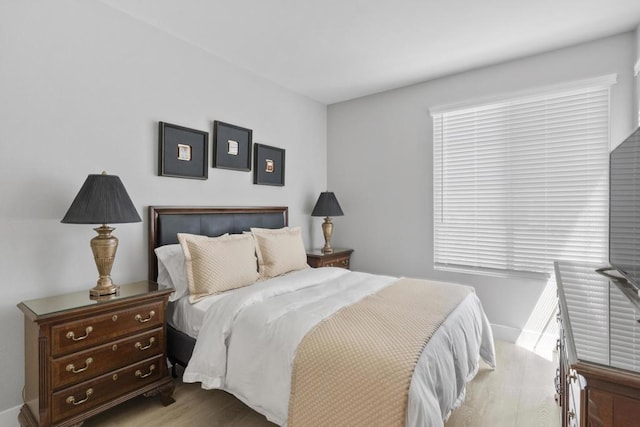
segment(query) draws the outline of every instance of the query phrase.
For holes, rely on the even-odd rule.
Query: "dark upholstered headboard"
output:
[[[267,228],[281,228],[288,225],[288,207],[206,207],[184,206],[149,206],[149,280],[157,280],[157,260],[154,249],[159,246],[178,243],[177,233],[190,233],[215,237],[227,233],[241,233],[248,230],[252,227]]]

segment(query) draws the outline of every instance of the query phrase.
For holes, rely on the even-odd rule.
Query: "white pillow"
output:
[[[287,227],[279,229],[250,228],[256,242],[256,251],[260,276],[264,279],[281,275],[291,271],[300,270],[308,267],[307,263],[306,252],[302,238],[300,227]]]
[[[171,287],[175,290],[169,297],[169,301],[175,301],[188,294],[188,284],[185,266],[185,260],[183,250],[179,244],[172,244],[158,247],[154,250],[158,259],[158,275],[157,282],[164,287]]]
[[[158,271],[156,281],[160,289],[174,289],[173,283],[169,274],[163,263],[158,260],[157,267]]]
[[[257,261],[255,253],[255,243],[251,234],[226,235],[218,238],[210,238],[202,236],[178,233],[178,239],[182,247],[185,257],[186,270],[189,288],[189,300],[193,303],[205,297],[252,284],[258,280]]]

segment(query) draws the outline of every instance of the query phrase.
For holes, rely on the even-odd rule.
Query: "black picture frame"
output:
[[[213,151],[212,167],[219,168],[243,171],[251,171],[251,160],[252,130],[231,124],[219,121],[214,121],[213,130]]]
[[[275,147],[267,145],[256,143],[254,145],[254,184],[260,185],[285,186],[285,149]]]
[[[209,136],[208,132],[202,131],[164,122],[159,122],[159,138],[158,175],[161,176],[185,178],[206,180],[208,177],[208,152]]]

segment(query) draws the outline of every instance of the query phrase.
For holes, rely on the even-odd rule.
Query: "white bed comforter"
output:
[[[395,282],[397,278],[349,271],[337,268],[310,268],[268,280],[231,292],[223,298],[218,298],[207,311],[190,361],[183,375],[184,382],[201,382],[204,389],[218,388],[228,391],[273,422],[282,425],[286,424],[292,369],[297,346],[307,332],[319,322],[344,306],[351,304]],[[495,366],[495,353],[491,329],[476,294],[470,294],[450,315],[426,345],[415,369],[409,392],[407,426],[442,426],[452,410],[464,400],[465,385],[477,372],[480,356],[491,366]]]

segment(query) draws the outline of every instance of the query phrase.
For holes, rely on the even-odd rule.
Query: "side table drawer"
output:
[[[78,383],[85,380],[130,364],[142,360],[146,359],[159,353],[165,348],[164,340],[165,336],[163,327],[128,338],[110,342],[100,346],[67,356],[53,360],[52,364],[53,388],[56,389]]]
[[[52,353],[54,357],[94,346],[115,338],[151,328],[161,326],[164,322],[164,313],[162,300],[151,304],[146,304],[135,307],[58,325],[52,327]]]
[[[100,377],[60,391],[53,394],[52,405],[52,422],[55,423],[87,411],[103,403],[140,388],[161,378],[162,368],[161,364],[166,363],[162,355],[104,375]]]
[[[350,261],[353,249],[334,249],[333,252],[326,253],[321,250],[313,250],[307,251],[307,264],[313,268],[330,267],[336,267],[348,269],[350,268]]]
[[[336,259],[323,263],[323,266],[328,267],[339,267],[348,269],[349,267],[350,258],[348,257],[346,258]]]

